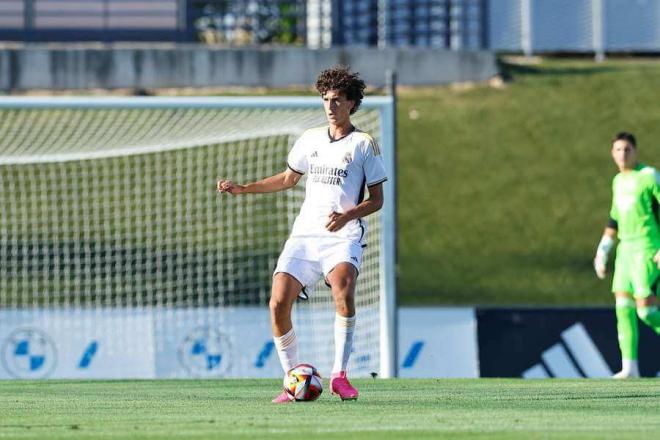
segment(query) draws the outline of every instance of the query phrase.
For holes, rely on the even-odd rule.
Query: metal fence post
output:
[[[592,8],[592,38],[595,61],[600,62],[604,61],[605,56],[604,45],[604,7],[603,0],[592,0],[591,4]]]
[[[521,45],[523,53],[526,57],[530,57],[533,55],[532,16],[532,0],[521,0],[520,7],[521,11]]]
[[[110,12],[109,9],[109,0],[103,0],[102,7],[103,31],[108,31],[110,22],[109,17]]]
[[[389,46],[389,28],[390,24],[389,21],[390,19],[389,2],[388,0],[379,0],[377,9],[377,35],[378,47],[383,48]]]

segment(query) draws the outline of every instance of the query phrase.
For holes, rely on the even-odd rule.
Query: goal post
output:
[[[273,195],[221,196],[215,193],[215,180],[222,177],[244,182],[272,175],[286,168],[286,154],[303,130],[326,124],[320,100],[314,97],[1,97],[0,102],[0,198],[5,214],[0,221],[0,315],[0,335],[4,359],[2,377],[272,377],[277,365],[269,335],[267,304],[272,270],[305,194],[302,186]],[[376,371],[382,378],[396,375],[396,247],[394,106],[392,97],[367,97],[353,119],[357,126],[378,138],[390,179],[384,184],[384,209],[368,217],[370,235],[356,294],[358,314],[355,349],[350,369],[362,377]],[[298,302],[293,313],[304,361],[314,362],[325,374],[333,361],[332,300],[326,287],[321,286],[308,302]],[[130,368],[120,369],[129,353],[140,354]],[[47,372],[38,366],[59,355],[59,360]],[[106,367],[95,372],[93,359],[105,359]]]

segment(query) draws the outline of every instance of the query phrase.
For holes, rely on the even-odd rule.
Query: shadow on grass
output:
[[[590,281],[595,281],[591,257],[577,252],[534,254],[509,250],[499,258],[497,263],[491,265],[487,268],[482,267],[476,268],[468,264],[460,264],[452,269],[444,267],[440,264],[436,264],[438,287],[431,289],[402,287],[399,291],[399,304],[409,306],[443,305],[464,306],[479,305],[483,306],[542,305],[551,306],[589,303],[595,305],[607,305],[608,297],[593,296],[586,299],[582,296],[566,296],[567,286],[576,286],[575,289],[590,289]],[[478,274],[466,272],[456,275],[452,270],[468,270],[471,266]]]
[[[571,272],[575,274],[581,274],[590,273],[593,269],[591,257],[580,254],[571,254],[567,253],[563,254],[558,253],[536,254],[528,254],[524,253],[514,254],[510,252],[509,255],[517,268],[531,270],[531,269],[552,270],[562,270]]]
[[[568,66],[536,65],[518,64],[499,59],[498,62],[498,69],[502,77],[506,81],[513,81],[518,77],[527,75],[550,76],[583,76],[601,73],[611,72],[617,70],[615,66],[591,65],[581,65],[572,67]]]

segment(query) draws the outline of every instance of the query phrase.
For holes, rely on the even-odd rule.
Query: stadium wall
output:
[[[0,379],[80,378],[86,379],[131,378],[172,378],[279,377],[281,372],[270,333],[269,316],[263,308],[188,309],[36,310],[0,310]],[[608,377],[620,367],[613,309],[586,309],[400,308],[399,313],[399,376],[405,378],[463,377],[582,378]],[[643,377],[660,376],[660,354],[657,350],[657,336],[647,326],[640,326],[640,367]],[[365,353],[355,352],[351,358],[353,372],[364,360]],[[328,334],[324,343],[332,350],[333,334]],[[318,366],[324,376],[329,374],[329,366]]]
[[[421,48],[389,49],[363,48],[344,48],[312,50],[304,48],[277,48],[223,49],[197,45],[102,46],[30,45],[0,48],[0,90],[6,93],[36,89],[60,90],[129,88],[138,89],[181,87],[220,87],[233,86],[256,87],[282,87],[312,84],[320,70],[339,63],[347,64],[359,72],[368,83],[375,86],[385,86],[387,70],[397,70],[399,83],[405,85],[425,85],[484,80],[498,74],[494,52],[480,51],[453,51]]]

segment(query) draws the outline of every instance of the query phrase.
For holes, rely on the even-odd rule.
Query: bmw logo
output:
[[[217,377],[221,376],[226,372],[229,365],[227,355],[229,348],[228,338],[218,330],[210,327],[198,327],[188,333],[179,345],[178,354],[181,365],[194,377]]]
[[[55,345],[48,335],[41,330],[26,328],[14,330],[5,340],[2,349],[2,359],[5,369],[13,376],[17,378],[28,379],[40,379],[48,377],[52,373],[57,361],[57,353]]]

